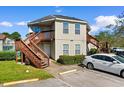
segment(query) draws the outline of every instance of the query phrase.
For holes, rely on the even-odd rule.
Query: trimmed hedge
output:
[[[88,55],[90,55],[98,53],[98,50],[95,48],[91,48],[89,52],[88,51]]]
[[[16,56],[16,53],[14,52],[0,52],[0,61],[11,60],[15,60]]]
[[[80,61],[83,61],[85,57],[84,55],[80,55],[70,56],[66,55],[62,55],[58,57],[60,58],[56,61],[59,63],[64,64],[69,64],[67,65],[72,64],[78,64],[82,62]]]

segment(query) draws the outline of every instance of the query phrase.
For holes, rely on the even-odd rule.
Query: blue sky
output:
[[[0,10],[0,33],[4,32],[8,32],[11,33],[15,31],[18,31],[22,36],[23,37],[27,34],[28,30],[26,23],[33,20],[49,15],[55,14],[59,14],[69,16],[75,17],[87,20],[89,23],[92,29],[91,34],[97,34],[101,28],[102,29],[105,26],[110,23],[114,24],[113,20],[117,18],[115,17],[120,14],[123,10],[124,12],[124,7],[119,6],[113,7],[115,6],[111,7],[105,6],[106,7],[100,6],[101,7],[97,6],[78,6],[26,6],[28,7],[24,6],[4,6],[2,7],[1,5]]]

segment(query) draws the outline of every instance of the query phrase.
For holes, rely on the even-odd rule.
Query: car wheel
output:
[[[123,77],[124,79],[124,70],[122,71],[121,72],[121,77]]]
[[[87,66],[88,69],[93,70],[94,68],[93,64],[92,63],[88,63]]]

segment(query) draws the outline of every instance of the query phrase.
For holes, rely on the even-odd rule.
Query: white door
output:
[[[44,44],[44,51],[49,57],[50,55],[50,44],[46,44],[48,43]]]

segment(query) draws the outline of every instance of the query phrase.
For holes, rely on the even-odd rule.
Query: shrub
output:
[[[0,52],[0,61],[11,60],[15,60],[16,56],[16,53],[14,52]]]
[[[96,48],[91,48],[88,54],[89,55],[96,54],[98,52]]]
[[[84,59],[84,55],[80,55],[70,56],[66,55],[62,55],[58,57],[60,58],[56,61],[59,63],[64,64],[75,64],[82,63],[80,62]]]

